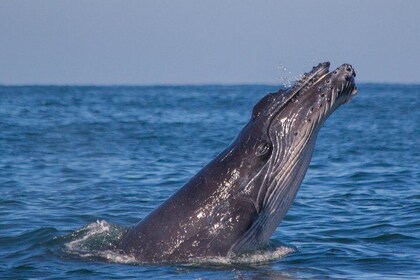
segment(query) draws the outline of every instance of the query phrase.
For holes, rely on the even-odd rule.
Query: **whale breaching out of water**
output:
[[[138,261],[146,263],[183,262],[196,258],[221,257],[230,257],[265,246],[291,205],[301,184],[310,162],[319,130],[326,119],[342,104],[350,100],[357,92],[354,79],[356,75],[351,64],[344,64],[333,71],[329,73],[329,61],[315,66],[292,86],[267,95],[255,105],[249,121],[236,138],[233,143],[202,169],[176,193],[127,232],[122,238],[118,247],[122,252],[134,256]]]

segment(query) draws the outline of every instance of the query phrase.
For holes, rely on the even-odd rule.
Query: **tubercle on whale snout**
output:
[[[302,75],[302,78],[297,81],[294,86],[291,87],[291,90],[294,91],[298,90],[305,86],[312,85],[315,80],[328,73],[330,65],[330,62],[322,62],[324,63],[320,63],[316,66],[314,66],[310,72],[307,72]]]

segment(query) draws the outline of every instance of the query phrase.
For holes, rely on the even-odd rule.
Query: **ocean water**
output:
[[[203,166],[227,146],[249,119],[253,105],[264,95],[277,89],[270,86],[176,86],[148,87],[76,87],[70,86],[0,87],[0,279],[117,279],[148,278],[185,279],[326,279],[420,279],[420,85],[362,84],[351,102],[339,108],[329,119],[321,130],[311,164],[294,203],[272,238],[273,248],[247,255],[239,259],[179,265],[142,265],[112,250],[113,243],[126,228],[136,223],[178,189]]]

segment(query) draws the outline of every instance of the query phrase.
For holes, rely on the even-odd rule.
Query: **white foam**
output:
[[[197,258],[192,260],[191,264],[203,263],[212,264],[228,265],[237,264],[252,264],[272,261],[280,259],[296,251],[293,247],[281,246],[270,250],[259,250],[254,252],[236,256],[232,257],[221,257],[201,258]]]
[[[69,236],[72,240],[65,244],[65,253],[79,257],[89,259],[97,259],[116,263],[133,264],[143,264],[133,256],[118,250],[116,245],[125,231],[123,228],[110,224],[104,220],[95,222],[75,231]],[[287,246],[272,244],[269,248],[241,255],[229,257],[206,257],[194,258],[190,260],[180,262],[187,265],[208,264],[230,265],[233,264],[250,264],[277,260],[295,251],[295,249]]]
[[[95,222],[97,223],[92,223],[81,229],[77,230],[72,234],[77,236],[78,232],[83,234],[81,238],[76,239],[64,245],[70,250],[78,249],[82,247],[83,247],[84,243],[91,238],[98,235],[109,232],[110,230],[110,224],[108,223],[104,220],[100,221],[99,220]],[[81,232],[88,231],[84,234]]]
[[[122,253],[117,250],[115,245],[121,237],[124,231],[122,228],[113,225],[103,220],[97,221],[77,230],[71,234],[72,241],[65,244],[65,252],[69,254],[88,259],[95,258],[117,263],[128,263],[132,264],[138,263],[134,256],[127,255]]]
[[[238,263],[254,263],[265,262],[279,259],[284,257],[296,251],[294,248],[283,246],[281,246],[272,251],[266,250],[268,251],[258,251],[252,254],[241,256],[238,259]]]

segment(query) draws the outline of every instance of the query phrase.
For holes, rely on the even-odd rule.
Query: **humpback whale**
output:
[[[281,89],[262,98],[254,107],[249,121],[230,145],[200,171],[172,196],[133,227],[121,238],[118,249],[144,263],[185,262],[195,258],[206,257],[230,257],[265,246],[275,230],[285,216],[292,203],[301,184],[310,162],[319,130],[327,118],[341,105],[349,101],[357,92],[354,68],[349,64],[344,64],[329,73],[329,61],[319,64],[306,73],[289,88]]]

